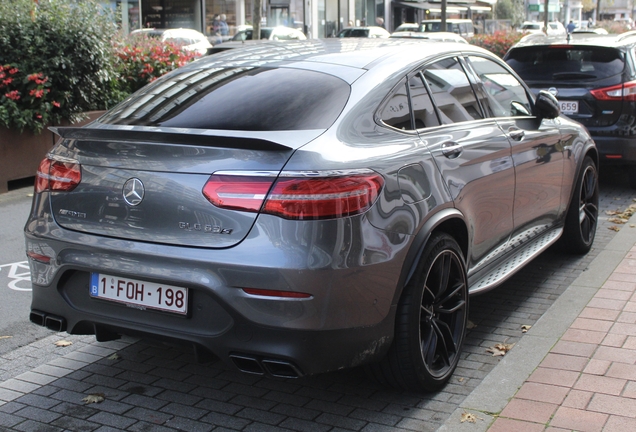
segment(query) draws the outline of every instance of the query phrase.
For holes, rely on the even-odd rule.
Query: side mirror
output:
[[[545,90],[541,90],[538,95],[535,102],[535,115],[541,119],[545,118],[548,119],[554,119],[560,115],[560,110],[559,106],[558,101],[555,96]]]

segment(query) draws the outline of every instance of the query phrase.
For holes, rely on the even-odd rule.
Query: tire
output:
[[[394,341],[387,355],[382,362],[370,367],[372,374],[380,381],[405,390],[426,391],[436,391],[442,388],[451,377],[459,361],[465,335],[468,316],[468,291],[465,262],[460,247],[450,235],[443,233],[434,233],[428,243],[411,282],[405,287],[398,305]]]
[[[579,172],[573,196],[566,216],[564,230],[561,240],[561,245],[566,252],[577,254],[585,254],[591,249],[595,236],[598,220],[598,205],[599,197],[598,174],[596,166],[590,157],[586,157]]]

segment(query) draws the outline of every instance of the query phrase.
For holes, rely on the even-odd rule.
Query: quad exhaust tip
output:
[[[303,376],[302,372],[292,363],[284,360],[270,359],[259,359],[252,356],[240,354],[230,354],[230,357],[234,364],[240,371],[251,374],[260,375],[268,375],[279,378],[298,378]]]
[[[32,310],[30,314],[30,321],[38,325],[43,326],[50,330],[57,332],[62,332],[66,330],[66,320],[62,317],[47,314],[43,312],[36,310]]]

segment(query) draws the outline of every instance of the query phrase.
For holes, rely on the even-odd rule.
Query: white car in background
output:
[[[565,36],[567,32],[563,24],[557,21],[549,22],[548,25],[547,32],[544,32],[544,22],[526,21],[518,29],[519,32],[528,33],[547,33],[548,36]]]
[[[206,55],[209,49],[213,47],[206,36],[199,32],[193,29],[179,28],[169,29],[147,28],[132,30],[131,35],[140,34],[161,39],[164,42],[171,42],[179,45],[182,49],[195,52],[201,55]]]
[[[454,33],[448,32],[430,32],[408,31],[396,31],[391,34],[390,38],[403,38],[424,39],[451,42],[468,43],[466,39],[459,35]]]

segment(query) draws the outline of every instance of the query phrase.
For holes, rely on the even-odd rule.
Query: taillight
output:
[[[369,209],[377,198],[384,182],[380,175],[370,170],[360,170],[347,173],[328,173],[314,172],[284,173],[275,182],[273,177],[245,176],[236,176],[229,174],[213,174],[204,187],[203,193],[210,202],[218,207],[251,212],[262,212],[288,219],[303,220],[325,219],[349,216],[362,213]]]
[[[636,81],[631,81],[625,83],[613,86],[591,90],[590,93],[598,100],[612,100],[617,101],[621,100],[632,101],[636,101]]]
[[[77,162],[62,161],[46,158],[41,161],[36,175],[35,188],[35,192],[38,193],[45,191],[71,191],[81,182],[81,171],[80,166]]]

